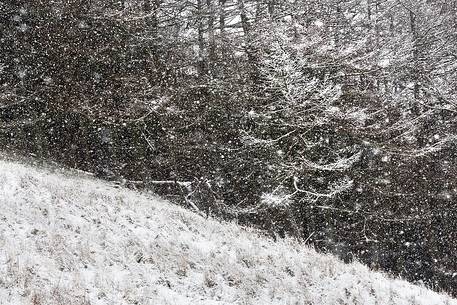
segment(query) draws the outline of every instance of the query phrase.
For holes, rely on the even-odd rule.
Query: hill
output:
[[[132,304],[144,305],[225,304],[399,304],[457,304],[456,300],[415,285],[372,271],[358,263],[344,264],[332,256],[319,254],[294,240],[287,239],[274,242],[254,230],[240,227],[234,223],[221,223],[211,219],[207,219],[148,194],[120,188],[79,173],[37,168],[10,161],[0,161],[0,304],[10,305],[29,304],[101,305]]]

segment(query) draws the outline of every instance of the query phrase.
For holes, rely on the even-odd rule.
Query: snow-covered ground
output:
[[[52,172],[8,161],[0,161],[0,304],[9,305],[25,304],[42,305],[98,305],[135,304],[139,305],[224,304],[318,304],[425,304],[457,304],[456,300],[400,280],[393,280],[380,273],[372,272],[360,264],[345,265],[330,255],[322,255],[292,240],[272,241],[251,230],[242,228],[232,223],[222,223],[206,219],[150,195],[114,187],[81,174]]]

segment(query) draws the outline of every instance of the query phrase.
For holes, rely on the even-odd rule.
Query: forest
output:
[[[457,145],[457,0],[3,0],[0,4],[0,149],[92,173],[96,176],[133,189],[150,190],[204,216],[233,221],[258,228],[275,240],[291,235],[323,252],[335,254],[346,262],[357,260],[369,266],[457,296]]]

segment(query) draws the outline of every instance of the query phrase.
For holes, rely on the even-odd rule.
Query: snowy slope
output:
[[[0,161],[0,304],[11,305],[22,304],[63,305],[170,304],[174,305],[189,304],[330,304],[425,304],[457,304],[457,301],[403,281],[390,279],[379,273],[375,273],[358,264],[345,265],[332,257],[319,254],[290,240],[274,242],[260,236],[256,232],[241,228],[234,224],[224,224],[202,218],[190,212],[148,195],[113,187],[106,183],[74,174],[54,173],[7,161]]]

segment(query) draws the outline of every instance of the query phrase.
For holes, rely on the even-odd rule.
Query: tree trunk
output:
[[[414,83],[414,98],[417,99],[419,98],[419,89],[420,91],[419,82],[419,56],[418,41],[416,25],[416,16],[412,10],[409,11],[410,23],[410,28],[412,37],[413,55],[413,60],[412,79]]]
[[[206,4],[209,16],[208,19],[208,28],[209,50],[209,54],[208,55],[210,72],[212,70],[216,60],[216,50],[215,33],[214,29],[215,17],[214,7],[212,1],[214,0],[206,0]]]
[[[203,77],[206,73],[205,53],[204,55],[205,49],[204,34],[203,5],[202,0],[197,0],[197,15],[198,21],[197,19],[198,25],[198,61],[197,65],[198,69],[198,73],[199,77]]]
[[[241,23],[243,31],[245,44],[245,48],[247,55],[248,59],[248,63],[250,67],[251,81],[252,79],[255,84],[258,80],[257,65],[257,60],[255,54],[255,47],[253,46],[251,34],[251,28],[249,19],[247,15],[247,12],[245,7],[244,0],[238,0],[238,6],[240,15]]]

